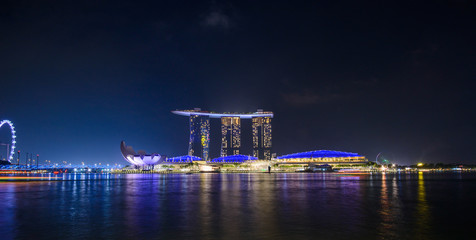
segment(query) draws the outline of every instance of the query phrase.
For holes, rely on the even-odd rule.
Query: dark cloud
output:
[[[215,27],[219,28],[228,29],[230,26],[230,18],[226,15],[223,13],[219,11],[215,11],[211,12],[203,18],[202,25],[206,27]]]

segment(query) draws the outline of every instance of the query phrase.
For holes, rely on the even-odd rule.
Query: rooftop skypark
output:
[[[258,110],[257,112],[240,113],[234,112],[226,112],[220,113],[216,112],[202,111],[201,109],[197,108],[193,110],[176,110],[171,112],[178,115],[186,116],[197,115],[203,116],[207,116],[210,118],[234,117],[239,117],[245,119],[250,119],[256,117],[268,117],[273,118],[273,112]]]

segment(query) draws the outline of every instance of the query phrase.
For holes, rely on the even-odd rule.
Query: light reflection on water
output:
[[[425,232],[427,232],[430,225],[430,212],[426,197],[426,192],[425,187],[424,176],[423,172],[419,172],[418,177],[418,199],[417,210],[415,218],[418,218],[417,222],[416,233],[415,235],[420,238],[422,238],[425,236]]]
[[[22,182],[0,182],[0,233],[3,239],[75,239],[79,238],[138,239],[150,238],[173,239],[189,238],[198,239],[380,239],[443,239],[458,236],[465,236],[475,212],[472,208],[475,198],[476,174],[385,174],[355,175],[286,173],[278,174],[254,174],[156,174],[105,175],[98,174],[84,175],[64,174],[64,181]]]

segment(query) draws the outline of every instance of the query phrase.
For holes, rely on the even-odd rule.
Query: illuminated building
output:
[[[221,117],[221,133],[222,137],[221,152],[222,157],[226,156],[237,155],[239,154],[241,145],[241,121],[240,117]]]
[[[192,114],[190,116],[190,135],[189,144],[188,155],[193,156],[200,157],[205,161],[209,159],[209,146],[210,122],[208,116]]]
[[[271,160],[272,135],[271,121],[271,117],[252,117],[253,151],[253,156],[263,160]]]
[[[184,155],[186,156],[180,156],[171,158],[167,158],[164,162],[165,163],[193,163],[195,161],[201,161],[201,158],[199,157],[188,155]]]
[[[230,156],[223,156],[218,158],[212,159],[214,160],[209,161],[209,163],[242,163],[246,161],[255,160],[257,160],[257,158],[252,156],[242,155],[234,155]]]
[[[326,150],[317,150],[313,151],[297,153],[280,156],[276,158],[276,163],[307,164],[311,163],[337,165],[340,164],[365,164],[369,162],[365,157],[360,155],[356,153],[336,151]]]
[[[273,113],[260,111],[249,113],[218,113],[202,111],[198,108],[192,110],[182,110],[172,111],[172,113],[183,116],[188,116],[190,119],[190,130],[189,155],[200,157],[205,161],[209,161],[209,148],[210,118],[221,118],[221,147],[220,156],[230,156],[239,154],[241,146],[241,119],[251,119],[253,130],[253,155],[260,159],[271,160],[271,118],[273,118]]]
[[[125,160],[137,167],[145,168],[162,162],[166,159],[166,157],[159,154],[154,153],[152,154],[146,154],[144,151],[140,150],[136,153],[131,146],[126,146],[125,142],[123,140],[120,145],[121,152]]]

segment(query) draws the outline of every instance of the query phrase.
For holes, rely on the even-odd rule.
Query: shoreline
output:
[[[262,173],[266,174],[275,173],[311,173],[320,174],[324,173],[341,174],[380,174],[384,173],[395,174],[424,173],[463,173],[476,172],[476,169],[460,170],[452,170],[414,170],[392,171],[383,171],[379,170],[365,171],[270,171],[272,172],[264,171],[243,170],[229,171],[153,171],[131,170],[111,171],[110,174],[198,174],[207,173],[230,174],[256,173]]]

